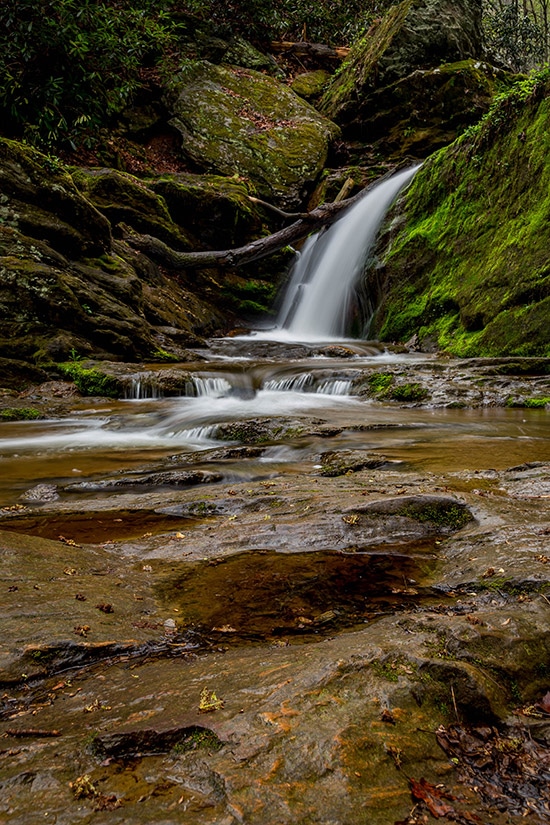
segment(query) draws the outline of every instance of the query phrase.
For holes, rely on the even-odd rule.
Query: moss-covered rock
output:
[[[126,223],[139,232],[151,234],[177,249],[188,250],[192,245],[191,241],[179,225],[175,224],[162,197],[150,189],[146,183],[127,173],[107,168],[100,169],[75,169],[72,173],[73,180],[93,205],[108,218],[113,226],[119,223]]]
[[[313,100],[321,94],[326,86],[330,78],[330,73],[322,69],[318,69],[313,71],[303,72],[295,77],[290,87],[294,93],[308,100]]]
[[[110,224],[76,188],[70,176],[56,158],[52,158],[18,142],[0,138],[0,226],[15,228],[33,239],[46,241],[65,254],[75,256],[101,254],[109,249],[111,242]]]
[[[285,86],[272,78],[255,71],[231,67],[216,66],[205,61],[196,61],[174,78],[166,96],[166,103],[174,115],[170,123],[183,135],[182,152],[203,171],[231,175],[236,174],[250,179],[261,196],[290,207],[300,204],[312,189],[324,166],[330,141],[339,135],[338,127],[322,116]]]
[[[372,91],[388,86],[418,69],[435,68],[439,65],[483,56],[481,33],[481,0],[404,0],[391,8],[353,47],[350,54],[328,89],[322,101],[322,110],[330,117],[344,124],[357,119],[369,106],[368,99]]]
[[[498,100],[484,120],[449,147],[433,155],[418,172],[401,203],[400,218],[386,234],[380,246],[381,264],[366,277],[370,289],[379,291],[380,303],[372,329],[384,340],[406,340],[416,333],[421,342],[432,342],[456,355],[497,355],[550,356],[550,268],[548,262],[550,198],[550,167],[547,160],[550,146],[550,76],[547,70],[517,84],[513,91]]]
[[[180,174],[164,175],[157,179],[148,182],[151,190],[163,198],[174,221],[189,230],[204,243],[215,248],[221,249],[239,246],[253,239],[261,232],[262,224],[257,212],[249,198],[249,188],[244,181],[237,176],[227,177],[214,175]]]
[[[437,149],[449,144],[466,128],[479,120],[487,111],[496,92],[510,84],[510,75],[482,61],[470,59],[450,64],[444,64],[433,69],[419,69],[386,87],[373,90],[369,97],[369,106],[349,128],[349,132],[369,143],[374,144],[385,155],[393,157],[424,157]]]
[[[508,75],[484,62],[480,31],[481,3],[477,0],[461,0],[457,3],[446,0],[405,0],[395,6],[354,45],[348,59],[334,77],[321,100],[320,109],[340,124],[346,138],[374,145],[386,155],[424,157],[441,146],[449,143],[467,126],[473,123],[486,112],[496,88],[508,81]]]

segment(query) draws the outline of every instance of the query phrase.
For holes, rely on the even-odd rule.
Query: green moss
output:
[[[181,359],[178,356],[165,350],[161,348],[158,348],[151,353],[151,360],[157,362],[177,362]]]
[[[183,149],[190,159],[209,171],[230,175],[237,174],[252,180],[261,196],[277,201],[292,203],[302,200],[304,186],[312,187],[324,167],[329,141],[339,135],[338,127],[272,78],[254,71],[217,66],[204,62],[200,71],[180,84],[175,80],[172,124],[184,136]]]
[[[532,408],[534,409],[543,408],[550,405],[550,397],[533,397],[524,399],[524,406],[527,408]]]
[[[467,508],[459,504],[450,504],[444,500],[441,503],[427,503],[408,505],[399,510],[399,514],[420,522],[427,522],[439,527],[459,530],[474,519]]]
[[[387,285],[373,325],[382,340],[405,340],[415,334],[458,356],[495,355],[550,356],[550,268],[548,264],[550,197],[550,73],[546,72],[519,84],[511,94],[501,97],[480,125],[464,134],[455,143],[431,156],[414,178],[403,200],[405,219],[382,255]]]
[[[222,748],[223,743],[211,729],[197,729],[190,735],[174,745],[173,750],[174,754],[184,754],[197,749],[206,750],[212,752],[217,752]]]
[[[40,411],[34,408],[7,408],[0,411],[0,420],[5,421],[12,421],[35,420],[42,417]]]
[[[387,393],[394,380],[392,373],[374,373],[369,377],[368,382],[370,391],[375,395],[379,396]]]
[[[60,363],[56,366],[64,375],[73,380],[79,391],[86,396],[91,396],[110,397],[115,398],[120,397],[122,389],[120,383],[117,379],[102,372],[94,368],[85,368],[79,363]]]
[[[409,383],[396,386],[391,391],[390,396],[393,400],[405,402],[409,402],[420,401],[428,397],[429,393],[418,383]]]

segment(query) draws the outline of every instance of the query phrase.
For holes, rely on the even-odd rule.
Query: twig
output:
[[[460,718],[458,712],[453,684],[450,687],[452,697],[453,705],[455,712],[457,723],[460,724]]]

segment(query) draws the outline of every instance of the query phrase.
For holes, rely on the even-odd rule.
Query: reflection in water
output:
[[[170,608],[176,607],[183,627],[195,627],[214,639],[216,635],[226,641],[263,640],[279,636],[326,634],[345,627],[353,627],[382,615],[435,596],[422,583],[435,568],[434,538],[423,542],[396,545],[386,544],[382,553],[366,547],[364,552],[345,553],[317,550],[313,553],[244,552],[213,563],[203,562],[171,566],[171,572],[157,587],[158,597]]]

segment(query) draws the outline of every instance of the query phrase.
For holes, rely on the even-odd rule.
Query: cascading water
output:
[[[397,195],[410,181],[419,167],[415,166],[405,170],[378,184],[324,232],[318,234],[307,241],[300,257],[295,265],[276,327],[285,332],[289,338],[296,340],[324,340],[343,337],[346,332],[346,324],[353,288],[362,270],[366,257],[386,214]]]

